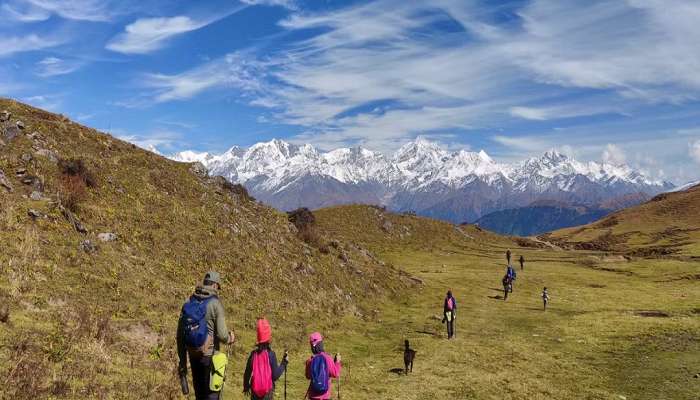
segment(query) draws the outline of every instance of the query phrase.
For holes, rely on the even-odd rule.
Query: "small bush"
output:
[[[330,250],[318,231],[315,224],[315,217],[311,211],[307,208],[300,208],[295,210],[288,212],[288,220],[298,229],[298,237],[304,242],[322,250],[325,253],[329,252]]]
[[[86,184],[79,176],[63,175],[61,178],[61,186],[60,195],[62,204],[72,212],[77,212],[80,205],[87,195]]]
[[[61,174],[60,180],[61,186],[60,196],[62,204],[67,208],[73,212],[77,212],[81,203],[85,198],[87,194],[87,188],[93,188],[97,187],[97,181],[92,173],[81,159],[59,160],[58,167]]]
[[[60,160],[58,164],[59,170],[63,176],[70,176],[77,177],[82,180],[86,187],[91,188],[97,187],[97,181],[92,173],[81,159],[70,159],[66,160]]]
[[[314,226],[315,222],[315,217],[311,211],[307,208],[298,208],[298,209],[288,212],[288,219],[300,232],[310,227]]]

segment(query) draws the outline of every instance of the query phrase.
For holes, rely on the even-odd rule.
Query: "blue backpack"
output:
[[[191,296],[188,302],[183,305],[182,312],[184,323],[184,338],[187,346],[193,348],[198,348],[205,344],[208,334],[208,329],[206,319],[205,321],[207,306],[208,303],[214,296],[202,299],[195,296]]]
[[[330,377],[328,367],[325,356],[322,353],[314,356],[311,362],[311,391],[316,394],[323,394],[327,392],[329,388],[329,383]]]

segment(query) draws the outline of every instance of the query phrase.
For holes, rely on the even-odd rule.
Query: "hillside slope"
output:
[[[586,249],[625,252],[634,255],[675,255],[700,257],[700,186],[694,186],[683,191],[660,194],[644,204],[616,212],[597,222],[580,227],[564,229],[541,236],[540,239],[552,242],[564,247],[579,249]]]
[[[235,348],[239,358],[252,340],[255,318],[266,314],[285,343],[302,338],[310,327],[320,329],[341,315],[363,316],[378,300],[399,294],[412,282],[368,255],[367,250],[335,241],[332,246],[313,246],[301,241],[286,215],[249,199],[243,191],[220,178],[210,178],[190,164],[174,162],[66,119],[13,101],[0,99],[0,172],[0,304],[0,311],[0,379],[3,383],[3,398],[40,398],[53,397],[112,398],[177,398],[174,334],[180,306],[208,269],[220,270],[224,280],[222,294],[232,328],[237,329],[245,347]],[[340,252],[349,256],[342,261]]]

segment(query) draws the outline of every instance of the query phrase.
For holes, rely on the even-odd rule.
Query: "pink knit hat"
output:
[[[309,337],[309,341],[312,346],[317,346],[315,345],[322,341],[323,341],[323,339],[322,335],[318,332],[313,332]]]

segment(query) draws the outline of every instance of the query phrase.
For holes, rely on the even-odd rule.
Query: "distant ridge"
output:
[[[578,204],[592,208],[616,208],[605,204],[628,196],[635,200],[623,202],[622,206],[633,205],[675,186],[671,183],[652,179],[626,165],[579,161],[553,150],[518,163],[508,164],[495,162],[485,151],[447,151],[437,144],[419,136],[389,156],[362,147],[344,148],[323,152],[308,144],[296,145],[278,139],[256,144],[247,149],[234,147],[222,154],[201,153],[186,151],[170,156],[174,160],[186,162],[202,162],[213,175],[220,175],[232,182],[242,184],[258,199],[279,209],[288,210],[303,206],[315,209],[334,205],[360,203],[385,206],[394,211],[414,211],[418,214],[454,222],[472,222],[494,211],[523,207],[539,200],[552,200],[567,204]]]

